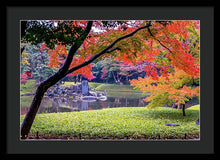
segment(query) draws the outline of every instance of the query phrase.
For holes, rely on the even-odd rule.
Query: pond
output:
[[[40,107],[38,111],[38,115],[40,113],[47,113],[68,112],[79,111],[90,110],[94,110],[106,108],[127,107],[145,107],[148,103],[143,101],[143,95],[139,93],[129,92],[108,92],[107,95],[107,99],[103,101],[98,99],[98,100],[91,102],[84,101],[78,100],[72,97],[56,97],[52,98],[48,97],[45,96],[42,101]],[[29,107],[33,98],[33,96],[21,96],[20,100],[21,112],[20,112],[22,115],[27,113]]]
[[[148,103],[144,101],[143,102],[143,98],[147,96],[146,95],[142,95],[142,93],[138,92],[126,92],[120,91],[122,92],[117,91],[119,92],[107,92],[107,99],[103,101],[98,99],[95,101],[90,102],[79,100],[75,100],[77,99],[70,96],[71,97],[65,97],[61,95],[60,97],[54,97],[52,98],[45,96],[42,101],[40,107],[38,111],[38,115],[40,113],[48,113],[69,112],[77,111],[92,110],[96,110],[106,108],[127,107],[145,107]],[[33,96],[21,96],[20,101],[20,105],[21,109],[20,114],[23,115],[27,113],[30,105],[33,98]],[[186,108],[187,108],[194,105],[199,104],[199,101],[195,98],[194,98],[186,104]],[[172,107],[170,106],[165,106],[168,107]]]

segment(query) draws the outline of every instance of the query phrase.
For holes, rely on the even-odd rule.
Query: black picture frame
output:
[[[205,158],[214,157],[215,153],[214,148],[214,1],[200,1],[198,2],[194,1],[185,1],[181,5],[172,1],[158,1],[155,3],[141,2],[135,5],[131,2],[126,2],[126,6],[122,3],[109,6],[97,1],[81,3],[79,2],[62,1],[62,6],[59,2],[39,1],[35,2],[23,1],[3,1],[1,9],[2,13],[1,16],[4,21],[4,26],[1,31],[6,35],[2,39],[2,43],[5,47],[5,67],[1,64],[2,68],[6,68],[5,73],[5,82],[6,92],[5,97],[6,103],[1,116],[1,122],[3,122],[4,132],[1,137],[4,137],[5,142],[1,151],[4,157],[10,157],[24,155],[37,154],[38,156],[48,154],[55,154],[56,159],[62,156],[60,154],[76,155],[101,154],[99,155],[108,154],[123,154],[132,155],[130,154],[141,155],[146,154],[163,157],[164,155],[175,155],[184,154],[185,156]],[[201,134],[200,141],[184,141],[180,142],[170,141],[166,142],[162,141],[152,141],[148,142],[144,141],[78,141],[73,142],[59,141],[42,141],[38,142],[34,141],[20,141],[20,121],[19,90],[20,66],[19,51],[19,33],[18,20],[25,19],[113,19],[143,19],[143,17],[147,19],[199,19],[201,23],[201,90],[201,107],[200,112],[201,122]]]

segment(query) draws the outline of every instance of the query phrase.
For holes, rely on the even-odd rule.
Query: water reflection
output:
[[[39,108],[38,113],[48,113],[67,112],[79,111],[88,110],[95,110],[105,108],[127,107],[143,107],[147,105],[148,104],[141,99],[143,98],[134,98],[112,97],[108,97],[105,101],[97,99],[96,101],[92,101],[92,102],[77,100],[74,98],[55,97],[55,98],[44,97]],[[30,96],[23,96],[21,100],[21,114],[26,114],[30,103],[24,103],[25,99],[28,98],[32,99],[34,97]]]
[[[81,98],[73,97],[69,98],[65,97],[53,97],[55,98],[44,97],[39,108],[38,113],[47,113],[68,112],[78,111],[91,110],[96,110],[106,108],[128,107],[143,107],[147,105],[148,103],[143,101],[143,98],[137,97],[139,98],[134,98],[130,95],[131,96],[123,97],[108,97],[105,101],[98,99],[95,101],[91,101],[93,102],[78,100]],[[33,98],[32,96],[22,96],[21,99],[21,110],[20,114],[26,114]],[[199,101],[197,99],[193,98],[193,100],[192,100],[186,104],[186,108],[187,108],[194,105],[199,104]],[[172,106],[168,106],[166,107],[170,107]]]

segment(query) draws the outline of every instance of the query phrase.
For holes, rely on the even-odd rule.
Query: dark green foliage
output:
[[[27,43],[26,47],[25,52],[27,52],[29,57],[28,62],[29,62],[28,66],[27,64],[22,64],[21,66],[22,70],[27,71],[33,72],[32,73],[32,78],[38,81],[42,81],[49,77],[51,75],[55,73],[56,69],[51,69],[53,68],[48,67],[49,60],[49,56],[47,52],[45,51],[40,51],[40,45],[28,45]]]
[[[81,26],[77,26],[73,25],[72,21],[54,22],[56,21],[40,21],[36,20],[38,21],[27,21],[27,28],[25,32],[26,33],[22,38],[23,41],[25,41],[29,42],[34,45],[36,45],[40,43],[45,42],[49,48],[53,49],[59,42],[64,45],[70,45],[74,44],[75,40],[77,39],[75,35],[79,35],[83,32],[83,28]]]
[[[125,84],[130,84],[129,80],[138,78],[139,77],[143,77],[145,74],[144,69],[142,72],[138,71],[137,66],[131,67],[133,66],[126,65],[122,63],[117,61],[110,58],[104,58],[100,61],[96,62],[92,70],[93,73],[96,78],[92,80],[92,82],[105,83]]]

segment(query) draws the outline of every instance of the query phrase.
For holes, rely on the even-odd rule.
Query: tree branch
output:
[[[151,26],[150,22],[149,24],[148,24],[145,26],[139,28],[129,34],[123,36],[117,39],[107,47],[105,49],[91,57],[90,59],[81,64],[71,68],[71,69],[68,70],[67,74],[72,73],[72,72],[81,68],[91,63],[102,55],[106,53],[109,53],[117,49],[120,50],[120,48],[116,47],[111,50],[108,49],[110,49],[118,42],[122,40],[132,36],[139,31],[143,29],[147,28]]]
[[[45,85],[48,88],[53,85],[67,74],[69,67],[72,61],[73,57],[78,49],[82,44],[84,40],[85,40],[91,29],[93,21],[92,23],[92,21],[88,21],[87,25],[84,31],[76,41],[70,49],[70,50],[66,59],[63,65],[55,74],[51,76],[43,82],[42,82],[43,84],[41,85]]]
[[[160,43],[160,45],[167,49],[169,52],[173,54],[171,50],[167,47],[158,39],[153,35],[149,27],[148,26],[148,31],[153,38]]]
[[[106,51],[106,53],[110,53],[116,50],[122,50],[118,47],[116,47],[110,50]]]
[[[148,30],[151,36],[161,44],[159,45],[161,45],[165,48],[172,54],[173,54],[175,58],[175,54],[167,47],[158,39],[153,35],[149,27]],[[186,64],[183,64],[180,60],[179,62],[180,64],[184,66]],[[163,55],[162,57],[164,57]]]
[[[76,52],[82,44],[84,40],[85,40],[89,33],[91,29],[93,21],[88,21],[87,25],[84,31],[76,41],[70,49],[67,57],[63,65],[60,70],[64,72],[67,72],[72,61],[73,57],[74,56]]]

